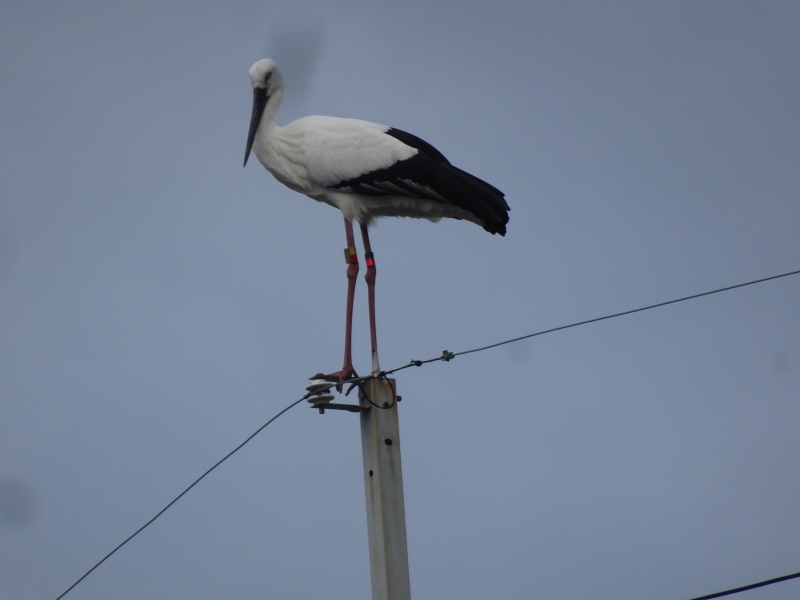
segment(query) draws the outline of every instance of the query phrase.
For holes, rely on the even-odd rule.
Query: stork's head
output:
[[[268,58],[264,58],[253,64],[249,71],[249,76],[254,90],[259,89],[264,89],[269,94],[270,90],[274,90],[282,85],[282,76],[274,60]]]
[[[282,76],[275,62],[271,59],[266,58],[258,61],[250,68],[249,75],[253,89],[253,100],[252,113],[245,154],[244,163],[246,165],[259,126],[270,98],[275,98],[272,104],[278,104],[283,87]]]

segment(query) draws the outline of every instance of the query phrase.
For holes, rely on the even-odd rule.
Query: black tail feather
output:
[[[505,235],[509,217],[508,213],[510,209],[501,191],[483,180],[467,172],[452,166],[454,178],[459,183],[454,186],[452,201],[472,213],[483,221],[483,226],[485,230],[493,234]]]

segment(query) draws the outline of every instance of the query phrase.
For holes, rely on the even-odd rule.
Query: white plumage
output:
[[[292,189],[340,209],[348,220],[366,224],[376,216],[400,216],[424,218],[435,221],[447,217],[470,220],[494,232],[504,234],[508,208],[499,190],[451,165],[435,148],[411,134],[383,125],[361,120],[320,116],[304,117],[279,128],[274,120],[283,96],[282,75],[272,59],[262,59],[252,66],[249,73],[254,92],[253,115],[245,160],[252,149],[262,164],[280,181]]]

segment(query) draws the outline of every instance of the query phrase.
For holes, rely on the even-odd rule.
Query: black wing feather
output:
[[[376,196],[387,195],[403,196],[430,200],[460,207],[480,219],[484,228],[491,233],[505,234],[509,208],[501,191],[488,183],[452,165],[441,152],[424,140],[402,130],[391,128],[384,133],[419,151],[414,156],[383,169],[379,169],[339,183],[335,187],[347,187],[360,194]]]

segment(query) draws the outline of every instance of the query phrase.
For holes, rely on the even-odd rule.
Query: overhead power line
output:
[[[382,372],[381,375],[388,375],[413,366],[421,366],[428,363],[440,361],[448,361],[458,356],[479,352],[542,335],[602,321],[666,306],[715,294],[791,276],[800,274],[800,270],[793,271],[712,290],[654,304],[568,324],[524,335],[472,349],[457,352],[443,351],[441,356],[425,360],[412,360],[407,364],[394,369]],[[369,376],[360,379],[365,380],[376,376]]]
[[[756,583],[725,591],[699,597],[690,600],[709,600],[761,587],[800,577],[800,572],[792,574]]]
[[[305,396],[293,402],[283,409],[261,426],[242,442],[207,470],[179,494],[154,516],[106,555],[86,572],[54,600],[60,600],[90,574],[109,558],[155,521],[202,480],[213,471],[250,441],[264,429],[282,415],[295,406],[308,398],[308,393]]]
[[[357,384],[379,377],[383,377],[413,366],[421,366],[428,363],[440,361],[448,361],[458,356],[479,352],[526,339],[575,327],[645,311],[702,297],[794,275],[800,274],[800,270],[789,272],[679,298],[642,307],[539,331],[477,348],[457,352],[443,351],[441,356],[425,360],[412,360],[407,364],[378,374],[347,380],[351,384]],[[269,425],[289,410],[311,396],[313,392],[309,392],[283,409],[261,426],[237,446],[207,470],[148,521],[101,559],[54,600],[60,600],[103,563],[155,521],[202,480],[237,452]],[[692,600],[707,600],[800,576],[800,573],[795,574],[717,594],[694,599]],[[335,387],[336,383],[331,383],[328,389]],[[319,393],[322,389],[316,389],[314,393]]]

